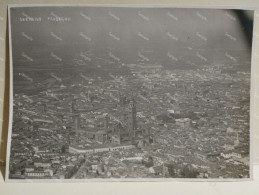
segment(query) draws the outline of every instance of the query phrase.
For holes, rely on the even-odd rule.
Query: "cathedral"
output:
[[[137,122],[137,101],[133,98],[130,99],[124,96],[120,95],[119,102],[117,106],[117,110],[119,117],[115,120],[111,120],[114,118],[107,113],[103,119],[104,123],[103,127],[98,130],[94,132],[88,132],[83,136],[88,136],[92,140],[93,140],[99,144],[108,146],[111,145],[119,145],[130,144],[135,145],[139,147],[143,147],[153,143],[153,135],[151,135],[149,130],[138,127]],[[75,128],[77,132],[79,127],[78,123],[78,119],[75,119]]]

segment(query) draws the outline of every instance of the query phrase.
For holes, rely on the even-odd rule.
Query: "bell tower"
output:
[[[132,126],[132,130],[131,128],[132,132],[134,138],[135,137],[137,128],[137,117],[136,119],[137,115],[136,117],[137,114],[136,101],[133,97],[131,104],[131,114]]]

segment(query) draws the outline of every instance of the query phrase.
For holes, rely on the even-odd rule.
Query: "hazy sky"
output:
[[[145,56],[153,62],[181,64],[187,61],[191,61],[196,64],[203,63],[242,63],[250,60],[250,52],[240,26],[238,19],[231,10],[200,9],[164,8],[136,8],[84,7],[33,7],[28,8],[11,8],[11,20],[13,47],[14,64],[29,63],[27,64],[40,63],[51,63],[56,60],[55,56],[63,60],[62,63],[67,63],[79,52],[90,52],[97,56],[105,56],[111,51],[114,55],[128,63],[142,58],[139,55]],[[20,22],[27,17],[41,18],[41,22]],[[66,18],[70,21],[58,22],[49,20],[59,17]]]

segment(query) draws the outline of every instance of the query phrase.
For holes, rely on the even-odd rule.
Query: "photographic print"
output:
[[[250,136],[250,102],[251,58],[254,10],[203,8],[184,8],[141,6],[112,6],[32,5],[16,6],[9,6],[10,77],[10,117],[6,179],[24,181],[62,180],[89,181],[163,181],[172,179],[213,180],[222,180],[251,179]]]

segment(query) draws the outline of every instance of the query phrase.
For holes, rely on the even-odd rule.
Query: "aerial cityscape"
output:
[[[251,51],[242,34],[235,13],[229,10],[162,8],[58,7],[22,7],[11,9],[11,26],[13,62],[13,111],[8,179],[86,179],[169,178],[196,178],[211,179],[250,178],[250,91]],[[96,9],[101,9],[101,16],[97,14]],[[107,37],[103,34],[107,29]],[[220,22],[224,16],[225,22]]]

